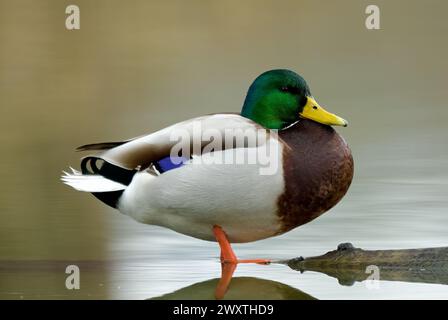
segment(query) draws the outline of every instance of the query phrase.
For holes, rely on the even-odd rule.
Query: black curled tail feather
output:
[[[127,170],[109,163],[102,159],[94,156],[89,156],[82,159],[81,166],[82,174],[87,175],[91,174],[100,175],[110,180],[126,185],[126,186],[130,184],[134,175],[138,170]],[[97,192],[91,193],[98,199],[108,205],[114,208],[117,208],[118,201],[122,194],[124,190],[117,190],[119,191]]]

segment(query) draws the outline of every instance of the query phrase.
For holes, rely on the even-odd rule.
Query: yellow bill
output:
[[[318,104],[313,97],[307,97],[307,102],[302,111],[299,115],[303,118],[309,119],[323,124],[330,125],[344,126],[345,128],[348,124],[347,121],[340,117],[327,111]]]

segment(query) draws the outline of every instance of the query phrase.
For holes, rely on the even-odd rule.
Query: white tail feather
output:
[[[65,173],[61,176],[61,180],[66,184],[79,191],[90,192],[107,192],[114,191],[123,190],[127,187],[122,184],[108,179],[100,175],[84,175],[80,172],[70,167],[72,173],[62,172]]]

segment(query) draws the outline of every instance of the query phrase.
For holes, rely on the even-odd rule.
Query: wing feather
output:
[[[153,162],[170,155],[171,150],[178,142],[179,135],[188,135],[193,140],[199,129],[199,135],[202,132],[220,132],[220,137],[224,138],[229,130],[233,130],[237,135],[248,131],[245,130],[257,130],[263,128],[253,121],[237,114],[215,114],[196,118],[181,122],[147,135],[121,142],[111,142],[85,145],[77,149],[82,151],[87,150],[106,150],[95,156],[119,167],[130,170],[147,168]],[[201,144],[201,151],[204,146],[211,141],[206,139]],[[228,148],[233,148],[234,146],[226,146],[222,143],[223,149]]]
[[[127,143],[129,140],[127,141],[109,142],[105,142],[89,144],[84,145],[76,148],[76,151],[80,151],[99,150],[106,150],[111,149],[120,145]]]

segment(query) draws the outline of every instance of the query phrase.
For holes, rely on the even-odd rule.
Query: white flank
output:
[[[215,151],[215,155],[207,154],[195,157],[180,168],[168,171],[158,176],[142,171],[135,174],[131,183],[124,192],[118,203],[118,207],[121,212],[142,223],[159,225],[196,238],[214,241],[212,227],[217,224],[223,228],[231,242],[248,242],[267,238],[277,234],[281,226],[277,211],[277,200],[284,190],[283,168],[280,164],[273,175],[261,175],[259,171],[261,166],[257,164],[218,164],[208,161],[210,157],[225,158],[222,153],[235,153],[237,159],[241,157],[247,159],[261,148],[266,149],[265,145],[258,148],[242,148],[236,151],[232,149],[221,151]],[[279,156],[278,163],[282,163],[282,152],[274,156]],[[273,143],[279,143],[276,139]]]
[[[66,184],[79,191],[88,192],[107,192],[114,191],[123,190],[127,187],[122,184],[108,179],[100,175],[84,175],[80,172],[71,168],[72,172],[71,174],[66,172],[61,176],[61,180]]]

